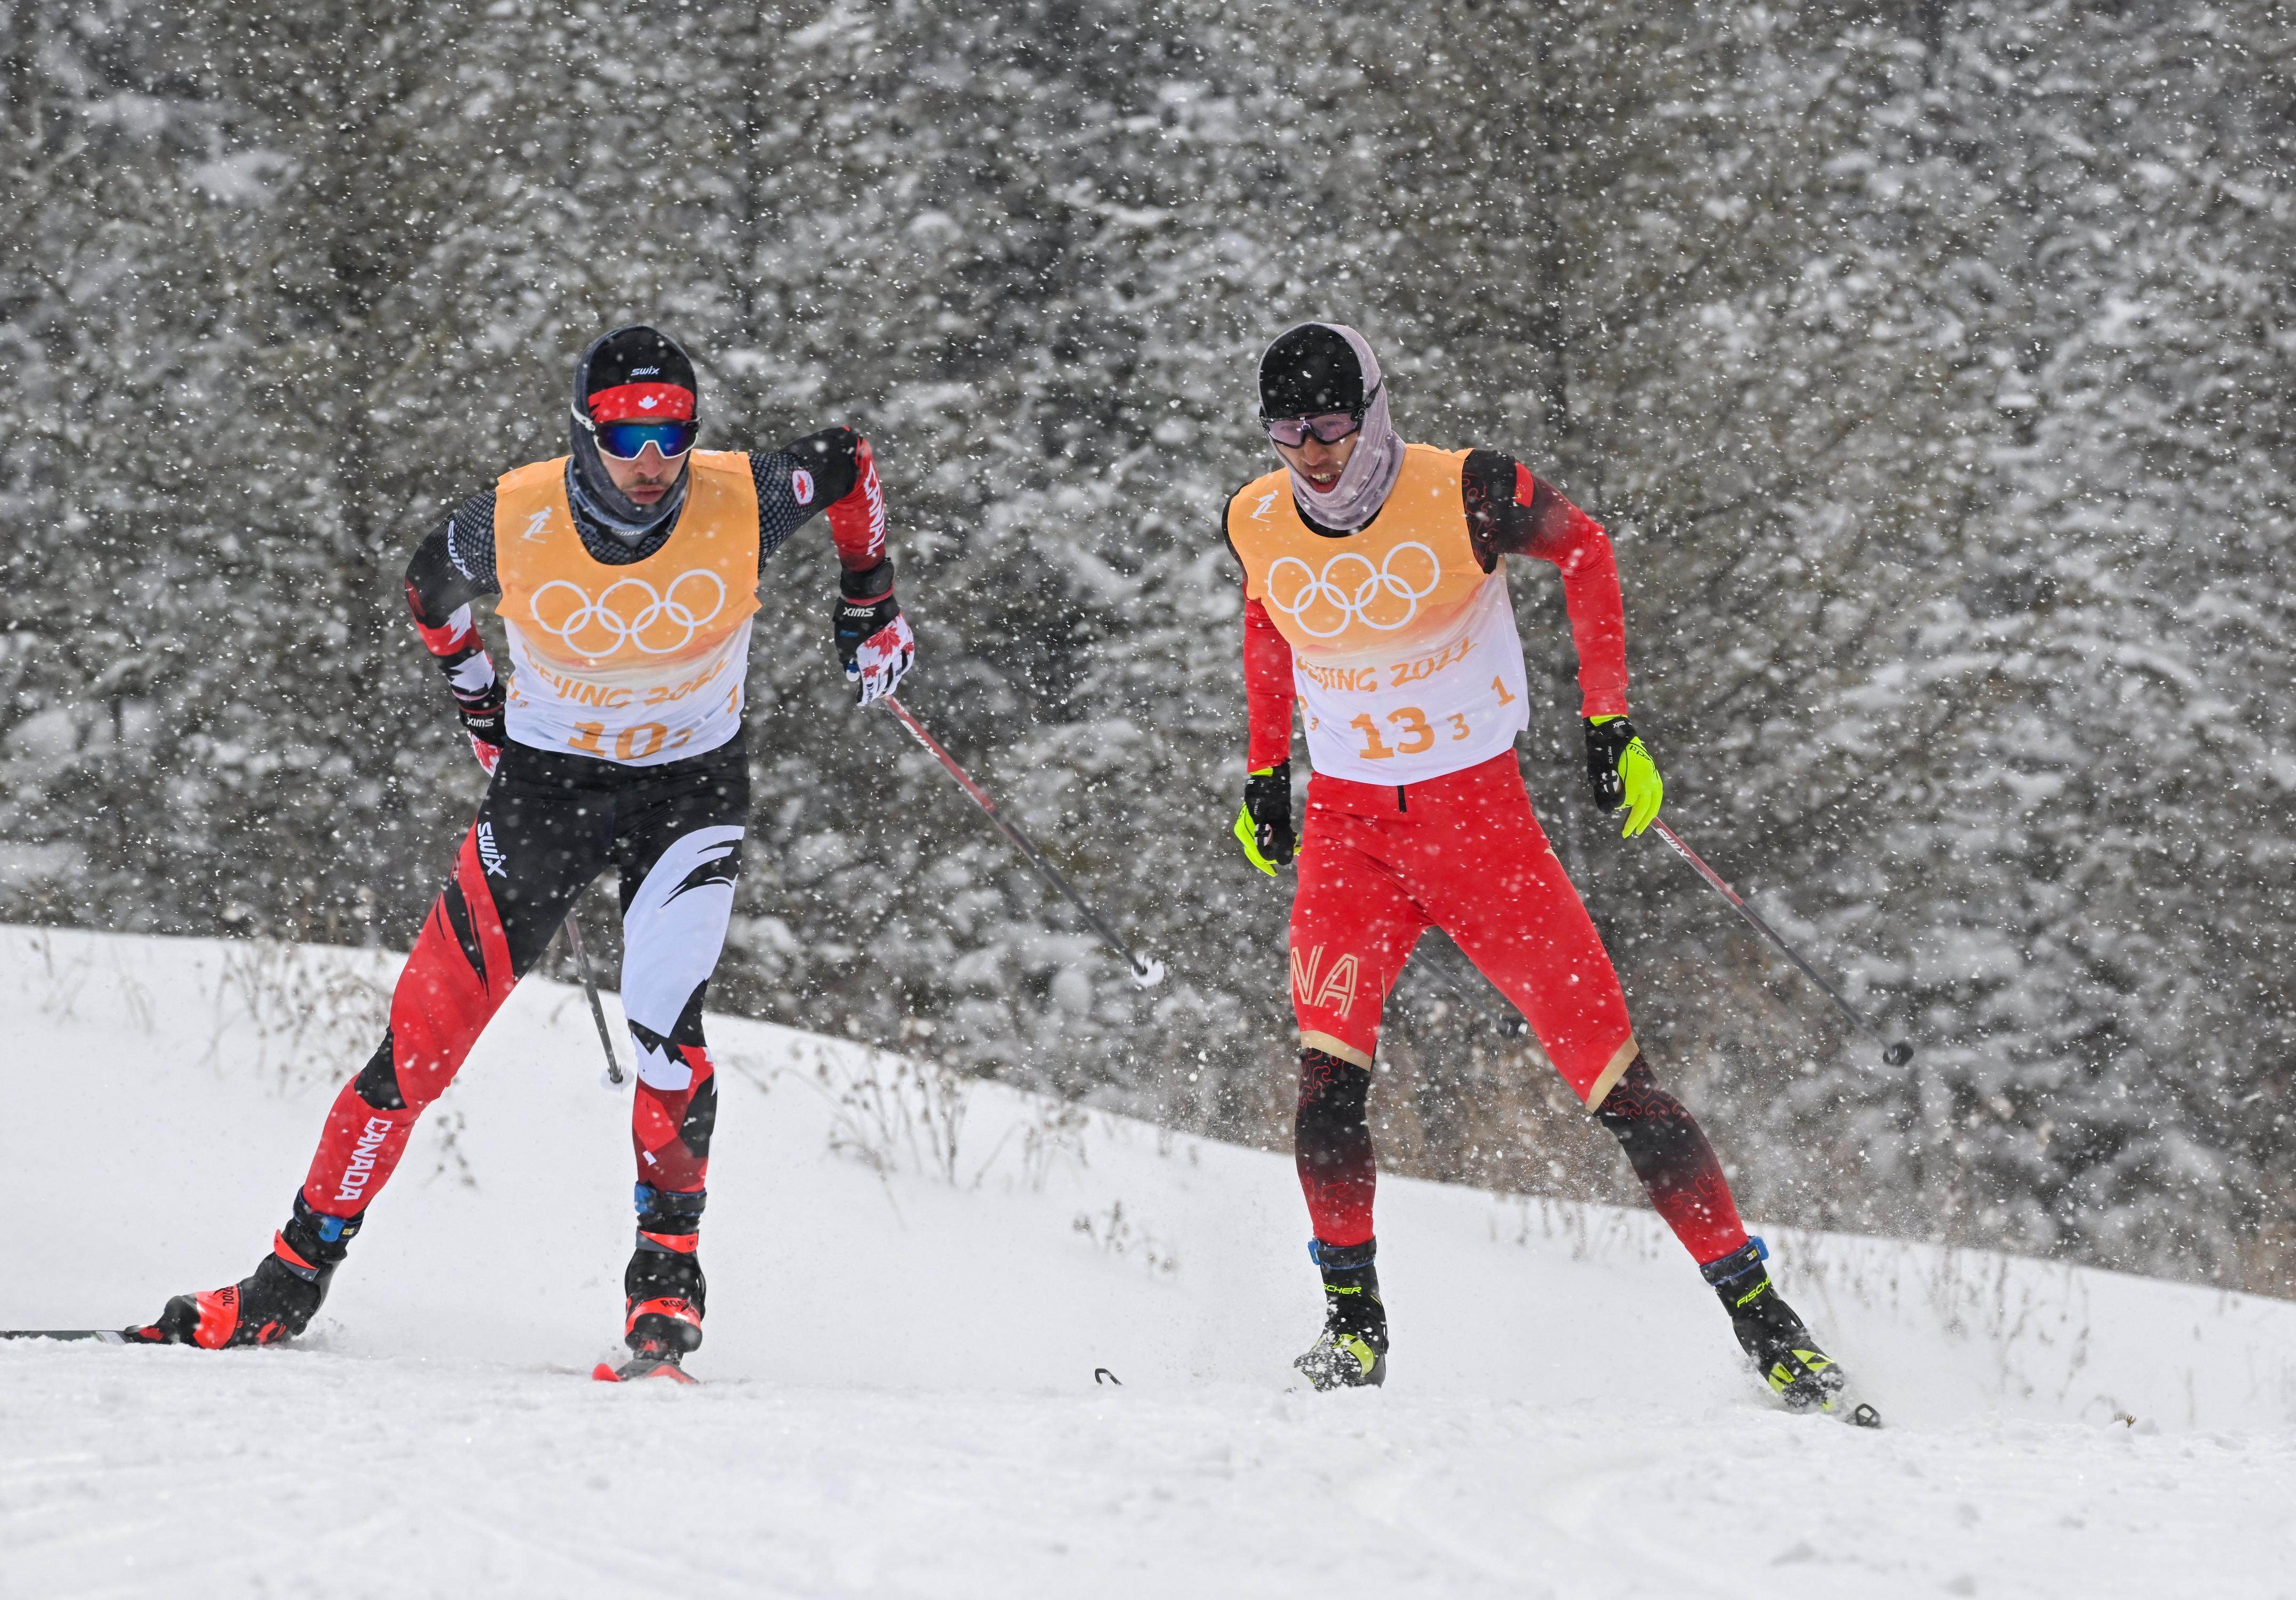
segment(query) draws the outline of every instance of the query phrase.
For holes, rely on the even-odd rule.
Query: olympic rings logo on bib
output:
[[[1382,633],[1403,628],[1416,616],[1419,602],[1435,591],[1442,575],[1439,557],[1425,544],[1409,540],[1392,546],[1377,565],[1363,554],[1344,551],[1330,559],[1319,575],[1304,561],[1293,556],[1280,557],[1268,570],[1266,584],[1267,603],[1292,618],[1307,636],[1321,639],[1337,637],[1354,621]]]
[[[727,593],[723,580],[708,569],[693,569],[680,575],[660,595],[646,580],[633,577],[618,579],[594,599],[575,582],[554,578],[535,589],[529,606],[536,624],[579,654],[594,661],[611,656],[625,645],[648,656],[668,655],[690,644],[699,629],[718,616],[724,608]]]

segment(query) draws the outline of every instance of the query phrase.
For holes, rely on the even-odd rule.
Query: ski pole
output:
[[[587,956],[576,914],[569,913],[564,925],[607,1062],[603,1080],[606,1087],[619,1090],[627,1079],[612,1046],[611,1033]]]
[[[1693,868],[1705,882],[1730,903],[1746,921],[1774,945],[1832,1000],[1859,1030],[1879,1036],[1878,1029],[1849,1004],[1822,975],[1745,903],[1731,885],[1710,866],[1663,821],[1652,820],[1652,829]],[[1888,1045],[1883,1054],[1884,1063],[1895,1067],[1907,1064],[1915,1052],[1909,1041],[1900,1040]]]
[[[1138,987],[1152,988],[1162,981],[1166,969],[1159,960],[1136,956],[1109,923],[1090,907],[1061,873],[1047,861],[1017,825],[1005,818],[990,798],[926,731],[915,717],[896,698],[887,694],[881,699],[918,742],[933,755],[1005,838],[1037,872],[1076,907],[1090,926],[1126,964]]]

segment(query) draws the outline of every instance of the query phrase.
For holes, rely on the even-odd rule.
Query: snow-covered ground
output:
[[[602,1386],[585,1374],[613,1349],[629,1229],[627,1101],[597,1087],[596,1042],[577,990],[525,985],[426,1127],[357,1245],[314,1334],[296,1349],[224,1353],[0,1342],[0,1596],[2296,1596],[2296,1305],[1988,1256],[1769,1229],[1782,1284],[1891,1420],[1879,1434],[1776,1413],[1740,1366],[1723,1317],[1671,1241],[1644,1215],[1390,1180],[1382,1193],[1382,1269],[1397,1342],[1385,1391],[1320,1397],[1294,1388],[1288,1366],[1320,1316],[1289,1161],[943,1079],[930,1069],[759,1023],[712,1022],[725,1082],[705,1237],[712,1299],[699,1388]],[[121,1325],[250,1268],[284,1213],[329,1095],[371,1047],[392,961],[338,952],[0,930],[0,1213],[9,1219],[0,1325]]]

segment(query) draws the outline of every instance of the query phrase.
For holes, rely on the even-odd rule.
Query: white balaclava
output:
[[[1398,479],[1404,461],[1404,444],[1393,426],[1378,361],[1364,336],[1349,326],[1325,323],[1305,323],[1290,329],[1269,345],[1260,362],[1259,384],[1263,414],[1271,418],[1365,409],[1359,440],[1341,476],[1328,492],[1318,492],[1296,471],[1289,472],[1298,503],[1317,525],[1350,533],[1366,525],[1377,513]]]

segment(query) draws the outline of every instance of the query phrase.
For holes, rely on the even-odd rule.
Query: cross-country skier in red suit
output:
[[[837,426],[768,452],[701,451],[696,374],[685,351],[655,329],[632,325],[605,334],[577,363],[569,455],[521,467],[466,500],[414,553],[405,587],[418,633],[448,678],[464,730],[492,783],[396,987],[381,1045],[336,1098],[291,1217],[252,1275],[230,1287],[174,1298],[139,1338],[214,1348],[272,1342],[303,1331],[425,1108],[443,1092],[514,983],[538,961],[578,895],[609,865],[618,870],[625,940],[621,995],[636,1050],[636,1242],[626,1276],[625,1339],[642,1359],[673,1359],[700,1344],[706,1285],[697,1253],[718,1091],[702,1030],[703,999],[728,926],[750,804],[742,716],[750,629],[762,562],[816,513],[825,510],[842,572],[833,606],[832,637],[862,705],[891,692],[914,658],[914,637],[895,599],[882,488],[867,439]],[[473,619],[473,602],[490,595],[505,628],[513,673],[499,680]]]
[[[1600,938],[1530,809],[1513,746],[1527,722],[1524,661],[1501,558],[1529,556],[1558,568],[1578,659],[1591,782],[1601,806],[1628,808],[1626,834],[1647,828],[1663,795],[1654,766],[1627,718],[1623,610],[1612,547],[1600,525],[1501,453],[1406,444],[1395,431],[1376,357],[1354,329],[1310,322],[1286,332],[1265,351],[1259,375],[1262,420],[1282,467],[1243,488],[1227,505],[1224,533],[1245,571],[1244,658],[1250,725],[1248,781],[1236,833],[1252,863],[1271,874],[1295,857],[1289,759],[1296,698],[1313,766],[1289,932],[1291,984],[1300,1042],[1296,1154],[1326,1301],[1326,1328],[1297,1365],[1319,1390],[1382,1383],[1390,1339],[1374,1261],[1375,1164],[1366,1112],[1382,1005],[1422,932],[1440,927],[1517,1006],[1590,1113],[1617,1136],[1653,1204],[1717,1290],[1747,1356],[1789,1407],[1836,1408],[1845,1380],[1768,1281],[1763,1246],[1746,1234],[1715,1153],[1692,1114],[1663,1087],[1635,1040],[1620,988]]]

